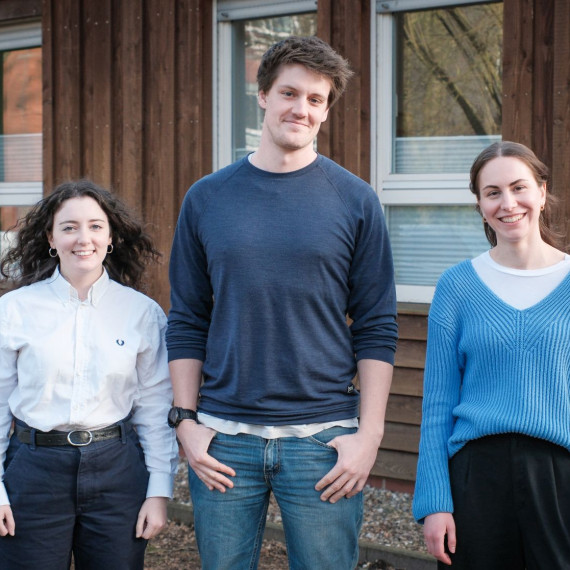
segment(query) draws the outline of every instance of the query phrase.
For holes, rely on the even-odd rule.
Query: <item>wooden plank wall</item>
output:
[[[371,157],[370,153],[371,131],[371,76],[370,72],[371,66],[370,32],[371,28],[371,0],[319,0],[317,16],[317,34],[348,60],[355,74],[352,78],[345,93],[332,109],[327,120],[321,127],[318,139],[319,152],[331,158],[366,181],[370,181]]]
[[[570,0],[556,0],[554,8],[553,23],[553,30],[554,46],[553,51],[552,120],[552,149],[553,185],[554,191],[564,201],[560,211],[560,223],[565,230],[567,243],[570,243],[570,132]]]
[[[399,338],[395,364],[393,382],[386,415],[385,434],[372,474],[376,478],[380,478],[392,488],[399,488],[394,484],[394,480],[409,482],[415,481],[420,432],[423,386],[423,378],[427,333],[427,306],[414,308],[400,307],[398,316]],[[411,490],[411,488],[403,486],[403,490]]]
[[[169,305],[167,263],[173,232],[183,195],[192,182],[212,171],[212,3],[205,0],[179,0],[171,2],[159,0],[43,0],[44,84],[44,180],[46,193],[64,180],[85,177],[118,192],[129,205],[137,208],[164,255],[164,263],[149,274],[150,293],[167,310]]]
[[[40,19],[42,12],[42,0],[2,0],[0,3],[0,23],[4,23],[16,20],[30,19],[31,18]]]
[[[552,178],[551,190],[563,201],[555,220],[570,241],[570,204],[568,183],[570,173],[570,79],[570,0],[504,0],[503,110],[502,131],[503,139],[517,141],[530,147],[551,168]]]

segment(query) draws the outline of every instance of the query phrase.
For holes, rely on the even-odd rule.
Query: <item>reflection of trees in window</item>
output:
[[[501,118],[502,8],[501,3],[406,13],[398,18],[399,61],[398,74],[399,108],[397,126],[398,136],[481,135],[500,134]]]
[[[266,18],[247,21],[245,25],[246,34],[245,37],[245,43],[247,58],[259,62],[264,52],[273,44],[292,35],[303,36],[308,36],[316,34],[316,18],[314,14],[303,14],[272,18]]]

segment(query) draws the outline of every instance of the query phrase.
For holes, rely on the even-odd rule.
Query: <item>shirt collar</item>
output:
[[[58,266],[52,275],[50,285],[59,299],[64,302],[75,301],[79,302],[79,298],[77,292],[67,280],[60,274]],[[92,285],[89,291],[85,302],[96,306],[109,287],[110,279],[106,269],[103,267],[103,273],[99,279]]]

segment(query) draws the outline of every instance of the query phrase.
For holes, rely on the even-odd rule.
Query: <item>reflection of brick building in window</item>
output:
[[[0,182],[38,182],[42,180],[42,102],[41,47],[6,52],[2,54],[3,75],[2,90],[3,101],[2,132],[0,139]],[[13,206],[0,208],[0,230],[10,228],[24,212],[24,208]]]

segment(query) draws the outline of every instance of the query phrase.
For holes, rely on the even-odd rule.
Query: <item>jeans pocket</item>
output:
[[[10,440],[10,442],[6,453],[6,457],[4,463],[4,478],[8,477],[9,475],[14,469],[21,459],[27,446],[26,444],[23,444],[18,440],[16,435],[13,435]]]
[[[312,435],[307,437],[307,440],[312,442],[322,447],[336,451],[334,448],[329,445],[330,441],[339,436],[352,434],[356,432],[358,428],[348,428],[339,426],[335,426],[330,428],[323,430]]]

